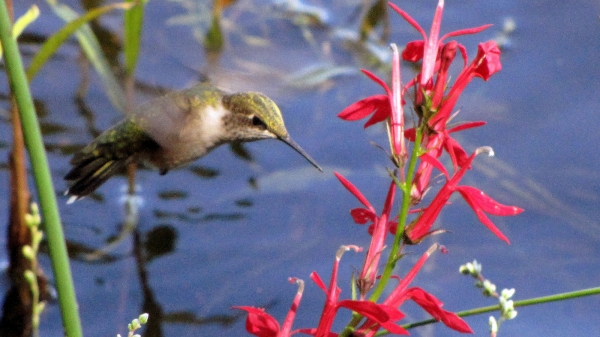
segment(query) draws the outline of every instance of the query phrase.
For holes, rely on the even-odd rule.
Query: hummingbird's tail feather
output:
[[[103,157],[92,157],[73,164],[75,165],[63,179],[74,182],[64,194],[72,196],[67,203],[71,203],[91,193],[111,177],[123,169],[127,164],[128,160],[116,160]]]
[[[145,153],[156,151],[160,146],[145,133],[135,120],[128,119],[105,131],[92,142],[74,155],[70,162],[72,168],[64,177],[71,187],[64,193],[70,197],[67,203],[71,203],[86,196],[93,192],[111,177],[122,170],[130,163],[136,162],[143,157]]]

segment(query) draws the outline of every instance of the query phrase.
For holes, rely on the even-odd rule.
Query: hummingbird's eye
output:
[[[252,125],[258,128],[263,129],[267,129],[267,125],[258,117],[257,116],[253,116],[252,119]]]

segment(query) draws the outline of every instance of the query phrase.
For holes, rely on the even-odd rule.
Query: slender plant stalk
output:
[[[564,300],[600,294],[600,287],[594,287],[596,288],[591,288],[553,295],[539,297],[518,301],[514,301],[514,308],[538,304]],[[471,316],[500,310],[500,305],[494,305],[457,312],[456,314],[461,317]],[[425,320],[401,326],[406,329],[409,329],[438,322],[434,319]]]
[[[414,177],[415,168],[419,154],[422,137],[422,128],[417,128],[416,137],[412,155],[411,155],[406,176],[408,180],[402,183],[402,189],[403,195],[402,206],[399,212],[398,225],[395,238],[385,268],[377,285],[370,298],[371,301],[376,302],[383,292],[388,280],[391,276],[398,258],[398,253],[406,224],[406,222],[410,205],[410,192]]]
[[[25,142],[27,146],[40,201],[42,211],[45,221],[45,227],[54,274],[56,282],[65,333],[67,337],[77,337],[82,336],[82,332],[66,247],[49,167],[32,99],[16,42],[12,37],[9,17],[5,1],[0,1],[0,39],[5,52],[5,62],[11,88],[20,111]]]
[[[417,161],[419,154],[422,137],[422,128],[417,128],[415,143],[412,155],[409,162],[407,173],[408,181],[403,182],[401,187],[403,194],[402,206],[399,212],[399,218],[397,230],[394,242],[384,270],[380,279],[369,300],[373,302],[377,301],[383,292],[388,281],[391,276],[398,258],[398,253],[406,224],[406,222],[410,205],[410,193]],[[348,327],[357,327],[364,316],[354,312]],[[344,332],[340,335],[343,336]]]

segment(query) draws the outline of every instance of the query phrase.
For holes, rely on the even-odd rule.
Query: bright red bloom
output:
[[[385,82],[369,71],[364,69],[360,70],[375,82],[381,85],[386,92],[386,95],[374,95],[363,99],[350,105],[338,114],[338,117],[345,120],[352,121],[362,119],[373,113],[373,115],[364,125],[365,128],[385,120],[391,116],[392,109],[389,97],[392,97],[392,92]]]
[[[443,303],[434,296],[420,288],[416,287],[407,290],[406,295],[431,315],[435,319],[442,322],[447,326],[452,329],[462,333],[473,333],[473,332],[466,322],[455,313],[442,309]]]
[[[433,129],[438,131],[445,126],[449,118],[460,95],[473,78],[478,77],[486,81],[494,74],[502,69],[500,61],[500,51],[496,43],[492,40],[479,44],[477,56],[468,66],[464,68],[458,76],[454,84],[445,98],[443,104],[439,107],[439,111],[435,115],[428,123]]]
[[[433,133],[425,138],[424,142],[429,154],[437,158],[442,154],[443,147],[449,154],[455,167],[462,165],[467,156],[460,144],[450,137],[448,133],[460,131],[470,128],[483,125],[485,122],[476,122],[463,124],[447,131],[446,127],[458,98],[464,89],[473,78],[480,77],[486,80],[494,73],[501,69],[501,65],[499,59],[499,50],[494,41],[479,44],[479,51],[477,56],[469,66],[463,69],[449,93],[444,99],[435,115],[428,122]],[[415,200],[420,200],[423,192],[428,185],[431,171],[431,167],[428,163],[423,162],[418,166],[416,184],[413,187],[412,195]]]
[[[373,113],[370,119],[365,123],[364,128],[365,128],[385,120],[391,115],[391,108],[388,96],[384,95],[375,95],[366,98],[354,103],[346,108],[338,114],[338,117],[348,121],[353,121],[362,119]]]
[[[264,311],[264,309],[247,306],[234,306],[233,308],[247,311],[248,315],[246,321],[246,328],[248,332],[256,336],[263,337],[277,337],[279,333],[280,329],[278,322],[271,316]]]
[[[439,38],[444,2],[443,0],[439,0],[432,24],[429,37],[417,22],[405,12],[395,5],[391,3],[388,4],[397,12],[423,36],[423,40],[409,42],[402,54],[403,59],[413,62],[423,59],[422,68],[419,82],[422,90],[428,95],[433,86],[433,75],[439,68],[440,59],[439,54],[443,47],[443,41],[448,38],[461,35],[474,34],[482,31],[492,25],[486,25],[478,27],[459,30],[449,33]],[[463,56],[466,55],[463,45],[456,46],[461,49]],[[422,103],[419,100],[417,104]]]
[[[482,121],[464,123],[449,129],[444,129],[435,134],[427,138],[428,155],[435,158],[440,157],[444,149],[449,155],[455,171],[458,167],[462,167],[468,161],[468,156],[466,152],[462,147],[450,134],[456,132],[485,125],[486,123]],[[423,161],[419,164],[411,191],[411,196],[414,200],[413,204],[418,203],[429,186],[430,177],[433,169],[430,163]],[[414,142],[415,130],[412,128],[405,132],[405,137]]]
[[[478,33],[491,25],[486,25],[451,32],[439,38],[444,2],[440,0],[433,21],[429,37],[416,21],[405,12],[393,4],[389,5],[398,13],[422,35],[423,40],[412,41],[408,43],[402,54],[404,60],[415,62],[422,60],[422,70],[415,80],[411,81],[407,86],[415,86],[415,96],[414,101],[417,113],[423,118],[423,122],[429,124],[423,139],[424,147],[429,154],[437,159],[442,153],[442,149],[446,149],[450,155],[454,165],[460,165],[460,161],[467,158],[466,154],[458,142],[449,137],[446,127],[457,100],[464,89],[473,77],[480,77],[486,80],[501,68],[499,57],[500,52],[494,42],[488,42],[480,44],[478,54],[474,61],[467,67],[468,60],[465,47],[455,41],[444,43],[446,39],[461,35]],[[414,186],[411,192],[413,203],[418,203],[421,199],[428,186],[432,169],[430,165],[422,162],[418,168]],[[464,61],[464,68],[446,96],[444,91],[448,85],[448,70],[454,59],[457,51],[460,51]]]
[[[341,290],[337,285],[337,277],[340,259],[344,252],[351,249],[358,251],[360,249],[355,246],[342,246],[337,252],[331,276],[329,287],[326,287],[322,280],[316,272],[311,273],[311,278],[326,294],[326,299],[319,324],[316,329],[301,329],[296,331],[299,332],[312,335],[318,337],[326,337],[337,336],[331,329],[335,316],[339,308],[346,308],[356,312],[379,324],[392,333],[399,334],[405,334],[406,330],[393,323],[405,316],[397,309],[389,306],[368,301],[345,300],[339,301]]]
[[[472,187],[466,186],[458,186],[458,184],[468,169],[470,169],[472,162],[479,151],[475,151],[468,159],[460,169],[450,178],[447,172],[441,163],[431,156],[427,154],[420,156],[422,160],[439,169],[447,178],[447,182],[439,191],[430,204],[416,220],[407,227],[406,232],[409,239],[414,242],[419,242],[429,234],[429,231],[442,209],[447,203],[452,193],[458,191],[472,208],[482,223],[498,237],[508,243],[510,242],[485,214],[486,213],[501,216],[517,215],[523,211],[523,209],[513,206],[502,205],[486,195],[481,191]]]
[[[400,68],[400,57],[396,45],[392,44],[392,90],[388,87],[386,83],[368,70],[362,69],[365,74],[385,90],[386,95],[374,95],[361,100],[349,106],[339,113],[338,117],[350,121],[358,120],[366,117],[371,114],[371,118],[364,125],[365,128],[388,119],[389,118],[390,135],[392,147],[392,152],[397,161],[403,161],[407,154],[402,135],[404,131],[404,116],[403,109],[401,77]]]
[[[304,289],[304,281],[296,278],[290,278],[288,281],[298,283],[298,290],[291,307],[287,315],[282,328],[281,329],[275,318],[264,312],[264,309],[247,306],[234,306],[233,308],[247,311],[248,315],[246,321],[246,328],[248,332],[256,336],[263,337],[288,337],[295,333],[291,331],[291,329]]]
[[[417,287],[407,288],[430,255],[437,249],[438,245],[434,243],[422,256],[384,301],[383,304],[391,307],[398,308],[407,300],[411,299],[429,313],[437,320],[441,321],[447,326],[457,331],[467,333],[473,333],[470,328],[460,317],[453,313],[442,309],[443,303],[432,295]],[[381,326],[376,322],[372,320],[366,320],[358,329],[356,335],[370,337],[374,336]]]
[[[396,186],[395,182],[391,181],[381,216],[377,215],[373,207],[357,188],[340,174],[335,172],[336,176],[345,187],[362,203],[368,208],[358,208],[351,210],[351,214],[355,222],[359,224],[364,224],[371,220],[372,224],[369,231],[372,236],[370,246],[357,282],[361,295],[361,299],[364,299],[366,294],[374,285],[377,274],[377,270],[388,232],[395,232],[398,223],[393,221],[389,221],[395,196]]]

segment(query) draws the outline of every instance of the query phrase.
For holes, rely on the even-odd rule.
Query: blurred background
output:
[[[387,146],[387,134],[381,124],[363,131],[362,123],[346,123],[335,117],[344,107],[383,90],[358,71],[365,67],[384,78],[390,73],[390,41],[400,45],[422,37],[393,11],[375,17],[377,25],[361,41],[360,26],[374,1],[346,0],[263,1],[239,0],[224,8],[220,16],[223,46],[207,48],[206,36],[211,25],[212,1],[168,0],[148,2],[136,79],[136,100],[140,103],[167,91],[185,88],[207,78],[230,91],[263,91],[280,105],[289,133],[326,171],[320,174],[295,152],[278,141],[263,141],[236,147],[223,146],[192,165],[161,176],[155,171],[141,170],[137,178],[141,202],[137,227],[127,227],[123,199],[127,179],[123,175],[110,180],[92,196],[67,206],[63,194],[71,155],[124,116],[110,102],[98,76],[82,57],[76,39],[69,40],[31,82],[59,200],[85,335],[93,337],[126,334],[126,324],[143,312],[150,312],[151,325],[143,336],[245,336],[245,314],[231,309],[235,304],[263,307],[282,323],[297,289],[286,282],[290,275],[304,279],[307,285],[294,328],[316,327],[325,296],[307,277],[315,270],[327,281],[337,248],[344,243],[368,246],[367,228],[354,224],[348,210],[360,206],[334,177],[333,170],[346,175],[380,212],[389,185],[387,156],[370,142]],[[475,290],[472,279],[458,274],[458,266],[474,259],[483,264],[483,273],[501,288],[516,288],[515,300],[598,286],[600,263],[600,157],[597,150],[600,139],[600,61],[600,3],[596,1],[456,1],[447,1],[441,33],[491,23],[495,25],[478,35],[457,37],[473,58],[478,43],[494,38],[501,44],[503,69],[486,83],[476,78],[459,99],[457,121],[487,120],[488,125],[461,133],[458,139],[469,153],[483,145],[493,146],[496,157],[479,157],[463,182],[481,189],[501,203],[520,206],[526,211],[517,217],[497,217],[492,220],[512,242],[507,246],[481,225],[467,204],[459,198],[444,210],[436,226],[452,232],[425,240],[423,245],[410,247],[398,268],[402,276],[434,241],[447,246],[448,254],[433,254],[413,283],[439,297],[452,312],[496,303]],[[501,325],[500,336],[585,336],[600,329],[599,296],[518,309],[518,318]],[[111,11],[92,25],[112,66],[121,65],[122,11]],[[26,65],[43,40],[64,25],[45,2],[37,3],[42,13],[20,40]],[[8,205],[8,175],[6,160],[11,141],[6,80],[1,81],[0,140],[0,205]],[[437,1],[393,1],[429,31]],[[343,299],[350,296],[350,275],[361,267],[365,253],[348,253],[343,257],[339,273]],[[58,305],[51,302],[42,315],[40,336],[62,335]],[[459,334],[439,324],[412,329],[412,336],[455,336]],[[488,335],[488,314],[466,319],[477,335]],[[427,318],[427,314],[411,302],[401,308],[407,315],[402,324]],[[70,1],[64,2],[79,13],[102,4]],[[15,2],[15,16],[22,15],[33,2]],[[414,75],[409,65],[403,63],[403,81]],[[348,322],[342,311],[335,325],[339,330]],[[41,266],[50,274],[50,260],[42,253]],[[0,207],[0,219],[8,219],[7,207]]]

